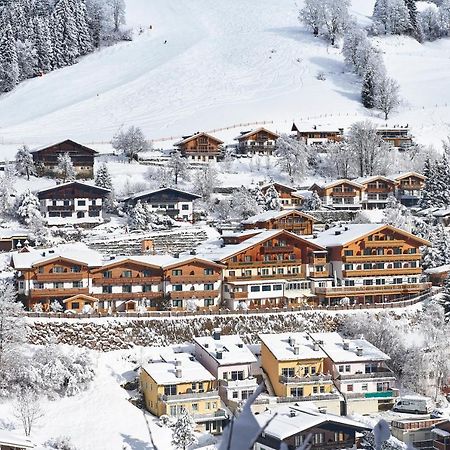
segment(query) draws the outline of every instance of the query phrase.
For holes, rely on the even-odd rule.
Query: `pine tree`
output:
[[[38,63],[37,52],[32,41],[28,40],[22,41],[20,40],[16,41],[16,48],[19,70],[19,81],[34,77],[38,72]]]
[[[112,190],[113,186],[112,184],[112,180],[107,167],[106,163],[103,163],[98,170],[95,177],[95,185],[99,187],[107,189]]]
[[[268,210],[273,210],[277,211],[281,209],[281,204],[279,199],[279,195],[275,188],[273,184],[267,189],[265,196],[265,209]]]
[[[54,57],[53,48],[48,19],[47,17],[36,17],[34,20],[34,46],[36,50],[37,64],[37,72],[42,75],[52,70]]]
[[[404,0],[409,14],[409,20],[411,27],[412,34],[418,42],[423,42],[423,33],[422,29],[418,20],[418,13],[417,9],[416,0]]]
[[[30,175],[36,175],[36,171],[34,162],[32,154],[30,152],[28,147],[24,144],[17,152],[15,158],[15,167],[17,172],[22,175],[26,175],[28,180],[30,179]]]
[[[58,154],[57,161],[57,167],[56,171],[61,177],[63,183],[70,181],[76,180],[76,173],[71,159],[69,153]]]
[[[128,225],[131,230],[143,230],[147,229],[148,222],[147,221],[147,213],[146,209],[139,200],[136,205],[132,207],[128,210]]]
[[[434,202],[435,206],[442,207],[448,207],[450,203],[450,168],[446,153],[445,152],[440,160],[436,162],[435,167],[436,168],[435,175],[435,180],[434,182],[436,186]]]
[[[179,151],[174,151],[171,155],[168,165],[169,170],[172,172],[174,184],[177,185],[180,179],[188,180],[189,176],[188,172],[189,166],[187,159],[183,157]]]
[[[87,13],[85,0],[73,0],[73,5],[75,24],[77,32],[78,42],[78,55],[85,55],[91,52],[94,48],[91,34],[88,25]]]
[[[0,63],[0,92],[7,92],[12,90],[16,86],[19,81],[20,74],[16,46],[10,22],[4,22],[6,19],[3,13],[0,18],[2,22],[2,26],[0,30],[0,56],[1,54]]]
[[[410,232],[411,232],[413,225],[413,218],[409,210],[396,199],[393,195],[389,195],[386,206],[385,210],[383,212],[383,223],[385,223],[404,230]]]
[[[311,195],[305,199],[302,205],[302,210],[305,211],[316,211],[321,209],[322,205],[322,201],[317,192],[318,191],[313,191]]]
[[[423,209],[426,209],[434,206],[435,199],[436,195],[436,188],[435,183],[436,179],[435,174],[435,168],[434,164],[430,160],[428,156],[425,161],[424,166],[423,174],[426,178],[425,183],[420,200],[418,206]]]
[[[173,427],[172,434],[172,439],[171,443],[176,449],[185,450],[191,445],[197,442],[194,432],[195,423],[185,408],[182,408]]]
[[[443,290],[441,294],[439,302],[443,307],[446,321],[449,322],[450,320],[450,274],[446,279],[444,283]]]
[[[28,190],[23,193],[19,199],[17,207],[17,214],[21,222],[29,226],[35,219],[38,215],[40,218],[40,205],[38,197]]]
[[[72,5],[72,0],[59,0],[55,7],[52,17],[52,22],[51,27],[53,31],[54,47],[54,59],[57,67],[62,67],[73,64],[78,54],[78,40],[75,17]]]
[[[364,107],[370,109],[374,108],[375,104],[375,85],[374,72],[371,70],[367,70],[364,75],[362,87],[361,98],[362,103]]]

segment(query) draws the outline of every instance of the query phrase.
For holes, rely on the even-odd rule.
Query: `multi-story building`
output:
[[[393,372],[388,368],[387,363],[390,359],[386,354],[364,339],[344,339],[339,334],[335,333],[310,333],[312,338],[328,356],[325,362],[325,371],[331,374],[336,387],[344,397],[346,406],[345,415],[357,413],[362,414],[372,413],[391,408],[398,391],[396,389],[396,379]]]
[[[271,155],[276,147],[276,142],[279,137],[279,135],[264,128],[259,128],[249,131],[241,132],[239,136],[234,139],[238,141],[237,149],[239,153],[248,154],[262,154]]]
[[[57,300],[62,305],[65,299],[80,294],[90,295],[92,283],[90,271],[102,265],[102,258],[100,254],[87,248],[84,244],[66,244],[53,249],[41,250],[26,248],[12,254],[11,263],[17,273],[16,278],[19,297],[28,309],[32,308],[36,303],[41,303],[44,310],[48,310],[52,301]]]
[[[330,411],[340,414],[340,396],[333,383],[331,373],[327,372],[325,362],[328,357],[318,344],[307,333],[297,333],[259,334],[261,342],[261,366],[268,378],[276,396],[286,398],[296,402],[303,401],[313,401],[316,405],[325,407]]]
[[[406,206],[415,206],[420,200],[422,196],[423,190],[425,185],[426,177],[418,173],[414,172],[407,172],[399,174],[388,177],[395,181],[397,185],[396,192],[396,196],[399,201]]]
[[[303,408],[299,406],[285,406],[271,409],[257,415],[256,419],[264,431],[257,439],[253,450],[279,450],[284,443],[289,450],[299,448],[306,443],[309,450],[325,450],[354,449],[362,433],[372,430],[368,426],[345,417],[316,410]]]
[[[404,150],[412,146],[413,144],[413,138],[410,134],[410,130],[408,126],[400,127],[383,127],[377,129],[377,133],[385,142],[389,143],[392,147]]]
[[[304,197],[296,188],[278,183],[274,182],[261,186],[261,192],[265,195],[270,187],[273,187],[277,192],[279,197],[279,201],[282,209],[296,209],[300,207],[304,201]]]
[[[223,141],[204,132],[199,132],[192,135],[183,137],[182,140],[173,145],[178,148],[182,155],[194,162],[210,162],[219,160],[223,154],[223,149],[222,147]]]
[[[324,286],[313,285],[313,291],[322,303],[330,305],[344,301],[358,303],[379,303],[409,298],[414,295],[424,292],[430,288],[431,284],[422,281],[421,253],[420,247],[430,245],[427,241],[402,230],[389,225],[375,224],[349,224],[330,228],[310,240],[327,249],[328,253],[330,275],[333,281],[332,285]]]
[[[361,201],[363,209],[369,210],[376,209],[383,209],[386,207],[389,195],[395,196],[396,188],[396,182],[389,178],[382,176],[373,176],[369,177],[356,179],[355,181],[363,186],[362,197]]]
[[[58,185],[38,191],[37,195],[40,203],[40,210],[41,214],[46,221],[48,225],[64,225],[68,224],[89,225],[101,224],[104,220],[103,211],[105,199],[109,196],[110,190],[74,181]]]
[[[433,450],[450,450],[450,421],[445,421],[445,422],[438,424],[431,430],[432,436]]]
[[[294,123],[291,130],[297,133],[297,138],[304,141],[308,145],[318,145],[325,144],[329,142],[340,142],[344,137],[344,128],[333,129],[329,129],[323,128],[319,126],[314,126],[309,129],[303,129],[299,130],[295,123]]]
[[[445,419],[441,418],[438,419],[424,418],[424,416],[414,417],[400,418],[391,422],[391,434],[397,439],[405,444],[409,448],[429,450],[434,450],[433,443],[433,436],[432,429],[436,430],[435,427],[445,423]],[[442,447],[437,446],[437,448],[442,450]],[[450,450],[450,446],[447,448]]]
[[[321,199],[323,206],[333,207],[334,209],[355,210],[361,209],[362,205],[363,194],[364,186],[358,182],[345,179],[341,179],[325,184],[313,184],[309,189],[316,192]]]
[[[254,375],[258,362],[255,356],[244,343],[240,336],[236,335],[222,335],[220,329],[214,329],[212,336],[194,337],[195,351],[195,357],[219,382],[219,392],[223,401],[233,410],[243,403],[254,393],[258,386],[257,378]]]
[[[224,278],[223,301],[230,309],[255,309],[263,307],[280,307],[302,303],[310,296],[311,284],[323,285],[322,279],[328,277],[326,252],[324,248],[299,236],[284,230],[266,230],[254,235],[250,234],[247,239],[238,244],[232,245],[226,245],[222,248],[204,249],[206,258],[224,265],[223,274]]]
[[[299,235],[311,235],[313,232],[313,227],[315,220],[315,218],[308,214],[297,210],[290,210],[286,211],[266,211],[258,215],[252,216],[241,222],[242,225],[245,230],[256,229],[265,229],[269,230],[274,229],[283,229]]]
[[[134,206],[138,201],[150,205],[153,212],[160,214],[167,215],[176,220],[193,222],[193,202],[201,197],[200,196],[173,188],[162,188],[155,191],[146,191],[137,193],[123,199],[124,204],[128,206]]]
[[[147,410],[159,417],[163,415],[175,417],[184,409],[188,411],[196,423],[198,431],[204,431],[216,434],[221,432],[228,420],[229,414],[222,406],[216,378],[189,354],[185,353],[170,353],[162,355],[160,361],[153,361],[143,366],[140,373],[140,385]]]
[[[58,162],[58,156],[68,153],[70,157],[78,178],[92,179],[94,175],[94,158],[98,152],[90,148],[68,139],[59,143],[33,150],[31,153],[39,175],[43,175],[56,177],[59,175],[57,170]]]

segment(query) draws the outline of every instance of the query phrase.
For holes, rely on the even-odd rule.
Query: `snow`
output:
[[[351,242],[354,240],[364,236],[369,233],[372,233],[386,225],[380,224],[347,224],[344,226],[338,226],[330,228],[320,233],[317,238],[309,239],[316,244],[324,247],[341,246]]]
[[[15,445],[13,446],[24,448],[22,449],[34,448],[34,444],[30,440],[25,438],[21,436],[17,433],[13,433],[5,430],[0,430],[0,445],[4,445],[5,447],[9,445]]]
[[[293,212],[291,211],[283,211],[269,210],[256,215],[250,217],[243,221],[242,220],[242,224],[255,224],[259,222],[263,222],[268,220],[280,218]],[[312,216],[302,212],[300,214],[310,219],[315,220]]]

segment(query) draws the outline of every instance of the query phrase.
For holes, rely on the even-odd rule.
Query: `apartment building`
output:
[[[426,177],[416,172],[406,172],[390,176],[396,183],[396,197],[403,205],[408,206],[416,206],[421,199],[423,190],[425,185]]]
[[[450,421],[445,421],[445,422],[438,424],[431,430],[432,434],[432,438],[433,450],[450,450]]]
[[[257,154],[272,155],[272,154],[276,148],[276,142],[279,137],[279,135],[262,127],[257,129],[248,131],[241,132],[235,139],[238,143],[237,148],[238,152],[244,154],[249,154],[253,155]]]
[[[301,211],[295,210],[289,210],[285,211],[266,211],[260,214],[252,216],[241,222],[241,224],[244,230],[257,229],[265,229],[269,230],[276,229],[283,229],[299,235],[311,235],[313,232],[313,226],[315,221],[314,217]]]
[[[322,247],[309,240],[284,230],[265,230],[254,235],[250,234],[239,244],[225,246],[221,248],[204,249],[204,257],[224,265],[223,274],[223,302],[231,309],[252,309],[272,307],[281,307],[302,304],[310,296],[312,284],[322,285],[322,279],[328,276],[326,250]]]
[[[393,147],[403,150],[407,149],[413,145],[413,138],[410,133],[410,130],[408,126],[399,126],[397,127],[383,127],[377,129],[377,133],[382,139]]]
[[[437,419],[425,418],[419,416],[415,418],[411,417],[405,418],[399,418],[391,422],[391,434],[396,438],[411,448],[434,450],[434,448],[442,449],[442,447],[433,447],[433,437],[438,437],[431,431],[436,430],[441,430],[438,428],[434,428],[445,424],[445,419],[441,418]]]
[[[327,305],[339,304],[345,301],[349,303],[380,303],[402,299],[406,299],[426,291],[431,287],[431,283],[423,282],[421,262],[421,246],[431,245],[427,241],[402,230],[389,225],[377,224],[348,224],[330,228],[313,237],[311,241],[327,249],[330,275],[332,279],[332,283],[325,286],[312,285],[312,290],[322,304]]]
[[[256,357],[238,335],[222,335],[221,329],[214,329],[212,336],[194,337],[195,351],[195,358],[219,381],[219,392],[223,401],[234,411],[250,397],[254,393],[258,386],[257,378],[254,376],[258,362]]]
[[[396,388],[396,379],[393,372],[388,368],[387,363],[390,359],[386,354],[364,339],[343,339],[338,333],[310,333],[311,337],[320,347],[328,357],[325,361],[325,371],[332,375],[335,386],[344,397],[346,406],[344,414],[348,415],[356,413],[361,414],[375,413],[381,410],[391,409],[398,392]]]
[[[296,132],[297,139],[304,141],[308,145],[322,145],[331,142],[340,142],[344,137],[344,128],[333,129],[329,129],[319,126],[315,125],[310,128],[305,128],[299,129],[294,122],[291,131]]]
[[[370,176],[372,177],[358,178],[355,181],[363,186],[362,197],[361,201],[363,209],[367,210],[378,209],[382,209],[386,208],[389,195],[395,196],[396,190],[396,182],[389,178],[382,176]]]
[[[193,162],[210,162],[217,161],[222,157],[223,151],[222,145],[223,141],[204,132],[199,132],[192,135],[186,136],[174,145],[181,153],[186,158]]]
[[[340,414],[340,402],[341,398],[333,383],[333,378],[331,373],[327,371],[325,366],[328,356],[308,334],[297,332],[295,333],[265,334],[258,335],[261,341],[261,366],[268,378],[276,396],[285,398],[295,402],[312,401],[317,406],[325,407],[329,411]]]
[[[143,365],[140,372],[140,387],[144,397],[146,409],[158,417],[165,415],[176,418],[183,408],[187,410],[196,423],[196,430],[215,434],[220,433],[228,421],[229,413],[223,408],[219,394],[217,382],[214,376],[189,354],[168,352],[160,356],[159,360]]]
[[[308,189],[311,191],[315,191],[321,199],[323,206],[332,207],[335,209],[354,210],[358,210],[362,208],[362,205],[364,186],[358,182],[345,179],[341,179],[329,183],[321,184],[315,183]]]
[[[281,207],[288,210],[293,209],[298,209],[302,204],[304,200],[304,196],[294,187],[281,184],[281,183],[274,182],[261,186],[261,192],[265,195],[270,187],[274,188],[278,194]]]

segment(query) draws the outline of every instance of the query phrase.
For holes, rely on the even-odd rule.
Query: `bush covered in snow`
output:
[[[71,441],[71,438],[66,436],[60,436],[58,437],[49,439],[49,440],[45,442],[45,448],[57,450],[77,450],[77,449]]]

